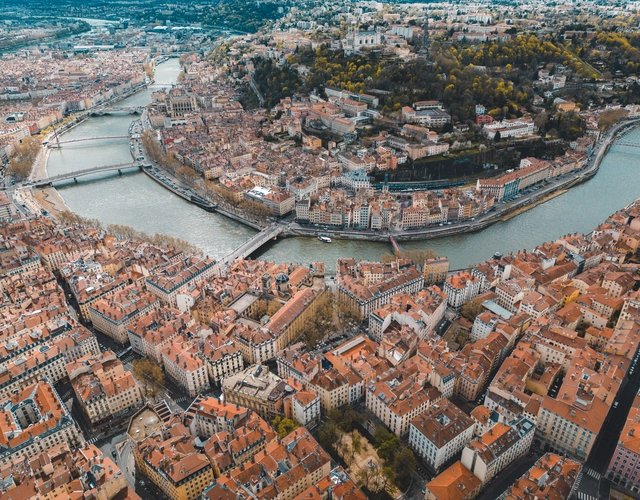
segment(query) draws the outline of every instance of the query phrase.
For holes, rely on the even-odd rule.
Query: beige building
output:
[[[198,354],[198,346],[192,341],[190,341],[179,335],[168,345],[162,349],[162,358],[165,371],[169,377],[191,397],[206,392],[210,389],[209,379],[205,362]]]
[[[177,307],[177,295],[187,290],[191,284],[198,283],[215,275],[216,269],[216,263],[211,259],[192,256],[164,267],[159,271],[146,278],[145,282],[148,291],[156,295],[163,303],[172,307]]]
[[[84,440],[76,424],[59,395],[49,382],[37,382],[13,394],[1,403],[4,412],[3,431],[0,435],[0,465],[19,462],[24,458],[31,458],[58,444],[65,443],[72,447],[83,444]]]
[[[206,365],[210,381],[214,384],[220,384],[224,379],[241,371],[244,366],[242,352],[240,348],[232,341],[220,336],[212,335],[207,338],[200,350],[200,354]]]
[[[154,409],[146,406],[132,416],[127,432],[138,470],[171,500],[197,500],[214,478],[215,469],[201,449],[195,446],[196,442],[180,419],[169,419],[166,423]]]
[[[107,351],[97,355],[88,355],[68,364],[66,369],[78,402],[93,425],[98,425],[119,417],[123,416],[143,403],[142,394],[131,372],[125,370],[123,364],[112,351]]]
[[[117,292],[108,298],[100,300],[91,305],[88,310],[93,326],[100,332],[110,337],[120,344],[126,344],[129,340],[126,328],[139,317],[160,306],[160,302],[156,296],[135,286],[130,286]]]

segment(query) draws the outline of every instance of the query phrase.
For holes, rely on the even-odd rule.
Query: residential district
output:
[[[542,198],[535,191],[556,182],[545,195],[586,177],[585,169],[602,132],[610,126],[607,117],[631,120],[640,117],[640,108],[630,96],[638,78],[625,70],[590,83],[600,73],[586,74],[579,58],[556,51],[542,53],[526,74],[531,80],[515,98],[513,83],[501,81],[495,89],[503,98],[475,95],[463,108],[445,92],[439,101],[404,95],[400,104],[396,93],[329,78],[319,82],[323,89],[303,87],[301,79],[314,76],[328,59],[341,67],[343,57],[380,57],[397,65],[412,64],[417,71],[441,69],[442,41],[449,38],[462,44],[459,65],[480,51],[476,44],[490,40],[507,44],[540,44],[549,33],[540,19],[523,19],[506,6],[496,20],[488,9],[467,6],[464,14],[435,3],[426,14],[418,8],[395,14],[376,2],[364,2],[361,7],[341,9],[325,27],[306,20],[308,13],[294,8],[269,31],[221,39],[201,27],[149,26],[123,20],[72,37],[3,54],[0,93],[5,117],[0,130],[0,157],[6,166],[24,139],[36,133],[51,147],[60,147],[56,126],[63,129],[93,114],[141,112],[140,129],[130,137],[144,145],[146,154],[138,155],[134,141],[131,147],[135,161],[154,161],[170,170],[203,198],[250,223],[265,227],[271,217],[290,216],[292,234],[309,234],[316,226],[348,234],[350,230],[396,234],[399,238],[430,227],[457,224],[507,209],[520,198],[529,194],[525,206]],[[107,106],[152,82],[154,68],[168,57],[180,55],[182,70],[177,85],[153,92],[151,106],[120,109]],[[293,94],[276,99],[264,83],[278,77],[277,70],[296,81]],[[475,93],[488,77],[488,68],[475,63],[468,66]],[[603,65],[607,58],[608,41],[603,40],[592,53]],[[446,89],[455,88],[456,71],[438,76],[440,82],[451,80]],[[7,168],[12,181],[27,178]],[[587,2],[593,15],[604,15],[597,6]],[[584,89],[589,100],[571,93],[577,88]],[[371,70],[358,58],[358,72]],[[30,188],[19,200],[32,198]],[[566,30],[563,39],[576,40]],[[359,30],[369,22],[375,29]],[[498,80],[484,82],[493,87]]]
[[[225,267],[208,258],[133,240],[120,240],[100,230],[39,218],[5,221],[1,228],[2,342],[0,396],[3,408],[0,489],[5,498],[136,498],[150,486],[169,499],[182,500],[201,498],[356,499],[377,491],[385,455],[379,441],[383,429],[410,449],[410,482],[421,482],[425,499],[471,499],[490,491],[498,498],[568,498],[580,492],[587,479],[606,477],[629,494],[640,491],[636,432],[640,403],[636,365],[640,352],[640,304],[637,253],[640,243],[640,199],[609,218],[587,235],[571,234],[527,251],[497,256],[466,271],[451,273],[445,257],[416,262],[400,258],[384,263],[338,259],[335,276],[326,276],[323,262],[302,266],[240,259]],[[118,449],[106,454],[84,435],[76,416],[101,432],[125,431],[136,465],[125,473],[118,465]],[[166,394],[150,391],[148,378],[131,372],[131,358],[151,360],[184,395],[185,407],[169,406]],[[331,442],[321,444],[329,420],[347,408],[356,409],[356,428],[340,437],[347,451]],[[336,331],[332,312],[319,339],[312,341],[309,332],[330,298],[329,309],[346,311],[347,321]],[[399,493],[392,478],[382,488]],[[518,476],[504,475],[523,462]],[[135,469],[137,483],[129,484],[126,477]],[[356,433],[365,447],[353,446]],[[284,418],[292,428],[278,428]],[[62,384],[72,389],[61,395]]]
[[[311,500],[411,499],[416,500],[637,498],[640,494],[640,439],[635,434],[640,416],[640,200],[622,208],[587,234],[568,234],[530,249],[493,257],[466,270],[451,270],[447,257],[397,253],[373,262],[342,256],[330,273],[323,262],[280,263],[232,257],[216,260],[181,245],[160,244],[43,206],[36,183],[45,181],[48,150],[65,146],[63,132],[91,116],[113,113],[139,114],[129,133],[133,162],[191,200],[258,227],[286,222],[288,229],[402,233],[470,221],[536,198],[537,189],[555,190],[591,176],[616,129],[639,119],[637,27],[639,2],[542,3],[387,5],[375,1],[310,3],[219,2],[224,22],[200,5],[151,7],[137,3],[61,2],[71,17],[119,19],[94,27],[77,18],[42,19],[51,6],[0,6],[4,19],[0,32],[0,157],[5,193],[0,198],[0,500],[32,499]],[[149,106],[118,106],[118,101],[154,84],[155,71],[168,57],[179,57],[181,74],[172,88],[154,88]]]

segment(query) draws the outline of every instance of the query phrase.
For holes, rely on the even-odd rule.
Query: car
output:
[[[116,449],[113,449],[111,452],[112,456],[115,458],[117,456],[117,452]]]
[[[617,408],[619,403],[619,402],[616,401],[615,403],[614,401],[613,408]]]
[[[144,480],[140,480],[139,482],[141,486],[145,487],[146,486],[146,482]]]

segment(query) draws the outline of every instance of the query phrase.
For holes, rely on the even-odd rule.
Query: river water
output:
[[[418,242],[401,242],[401,248],[429,248],[450,259],[452,269],[463,268],[487,259],[496,252],[506,253],[523,249],[575,232],[587,233],[607,217],[640,196],[640,148],[614,145],[604,160],[597,175],[590,180],[553,199],[507,221],[498,223],[480,232]],[[101,220],[105,224],[123,224],[148,233],[163,233],[189,241],[214,258],[225,256],[252,235],[254,231],[220,215],[206,212],[174,195],[142,173],[136,172],[118,176],[114,174],[97,175],[58,187],[58,191],[70,209],[82,216]],[[260,258],[280,262],[296,262],[325,261],[328,269],[334,269],[337,257],[377,260],[382,253],[391,251],[390,244],[335,240],[329,245],[311,238],[287,238],[263,247]],[[101,165],[131,162],[127,139],[77,142],[51,152],[47,167],[49,176]],[[132,118],[128,116],[104,116],[90,119],[64,135],[64,139],[126,135]],[[121,102],[123,106],[147,105],[150,101],[150,94],[160,86],[173,84],[180,70],[177,59],[171,59],[156,68],[155,85]],[[625,142],[640,143],[640,128],[625,136]]]

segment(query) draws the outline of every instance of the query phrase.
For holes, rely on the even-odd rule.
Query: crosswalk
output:
[[[601,476],[601,474],[594,470],[590,468],[589,467],[586,471],[587,475],[591,476],[592,477],[597,480],[599,480]]]
[[[189,399],[186,397],[180,397],[173,400],[177,403],[185,402]]]
[[[598,497],[586,493],[580,492],[578,492],[578,496],[577,494],[579,500],[598,500]]]
[[[134,357],[133,353],[130,353],[128,354],[122,358],[121,359],[122,363],[124,364],[129,363],[133,361]]]
[[[93,444],[98,441],[98,438],[96,437],[92,437],[91,439],[87,440],[87,443],[91,445],[92,444]]]
[[[71,395],[72,391],[73,390],[67,390],[61,397],[62,400],[66,400]]]

